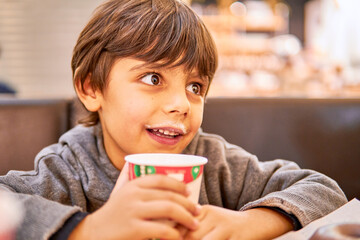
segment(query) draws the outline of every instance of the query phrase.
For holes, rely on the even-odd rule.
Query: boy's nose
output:
[[[190,109],[190,103],[186,93],[186,91],[178,91],[174,92],[173,90],[173,92],[168,94],[168,96],[163,100],[165,100],[164,105],[164,109],[165,113],[177,114],[186,116],[189,113]]]

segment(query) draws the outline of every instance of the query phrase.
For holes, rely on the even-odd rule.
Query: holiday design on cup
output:
[[[161,166],[153,166],[139,165],[131,163],[129,163],[129,178],[130,180],[147,175],[154,174],[161,174],[166,175],[170,177],[172,177],[179,181],[181,181],[185,183],[189,183],[197,179],[202,174],[203,170],[203,165],[199,166],[172,167],[166,166],[167,167]]]

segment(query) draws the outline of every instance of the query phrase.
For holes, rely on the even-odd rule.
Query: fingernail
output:
[[[194,229],[198,229],[197,228],[199,225],[199,221],[196,219],[194,219],[193,221],[193,225],[192,223]]]
[[[187,185],[186,188],[186,194],[188,197],[191,193],[191,191],[189,187]]]
[[[196,203],[195,210],[196,215],[199,215],[201,211],[202,208],[201,205],[197,204]]]

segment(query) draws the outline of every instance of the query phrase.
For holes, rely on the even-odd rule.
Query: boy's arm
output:
[[[302,226],[334,210],[346,202],[346,198],[335,182],[327,177],[314,171],[306,170],[301,170],[296,164],[289,162],[280,160],[264,163],[260,163],[254,158],[246,163],[246,167],[245,171],[241,172],[241,161],[238,162],[239,166],[230,168],[234,172],[227,171],[218,179],[212,179],[212,181],[218,181],[221,185],[218,187],[223,191],[220,199],[210,188],[207,194],[209,202],[219,200],[223,201],[217,207],[209,205],[204,205],[199,219],[201,225],[197,231],[188,231],[186,237],[190,239],[200,239],[204,238],[215,239],[271,239],[281,235],[291,230],[298,230]],[[248,203],[238,205],[243,206],[240,210],[236,208],[225,209],[223,204],[229,204],[235,197],[239,202],[243,201]],[[210,186],[211,177],[207,176],[205,182],[205,186]],[[232,181],[240,176],[244,176],[243,182],[239,181]],[[243,174],[236,175],[236,170]],[[228,178],[231,174],[234,179]],[[216,189],[216,184],[211,186]],[[235,185],[230,188],[232,182]],[[221,169],[227,169],[222,166]]]
[[[23,205],[24,213],[24,217],[22,222],[17,231],[17,239],[47,239],[55,232],[60,229],[66,220],[75,214],[84,210],[86,211],[86,199],[83,193],[83,189],[79,180],[79,176],[75,175],[75,171],[71,167],[69,163],[63,160],[58,156],[51,155],[40,158],[36,165],[36,170],[27,172],[19,171],[10,171],[6,176],[0,176],[0,189],[8,192],[12,195]]]
[[[67,240],[73,231],[81,222],[89,213],[79,212],[77,212],[67,220],[61,228],[50,237],[50,240]]]
[[[298,165],[293,162],[282,160],[277,160],[265,162],[259,162],[255,158],[249,161],[248,167],[252,173],[247,176],[244,191],[253,199],[241,207],[243,211],[258,207],[276,207],[289,214],[295,215],[303,227],[313,221],[333,211],[347,202],[346,196],[335,181],[325,175],[312,170],[304,169],[300,169]],[[255,184],[256,179],[259,181]]]
[[[222,155],[209,156],[209,161],[204,170],[204,185],[208,190],[199,196],[202,204],[209,204],[235,210],[247,210],[260,207],[272,207],[279,208],[287,213],[295,216],[303,226],[327,214],[341,206],[347,202],[346,197],[335,181],[324,175],[311,170],[300,169],[298,165],[292,162],[283,160],[279,160],[263,162],[259,162],[256,157],[247,153],[243,150],[234,148],[228,151],[226,159]]]
[[[201,155],[210,159],[204,169],[204,175],[199,202],[203,205],[212,205],[228,209],[236,213],[248,212],[253,209],[262,208],[278,208],[285,212],[284,217],[293,216],[301,223],[297,226],[304,226],[313,221],[333,211],[347,202],[346,197],[335,181],[324,175],[310,170],[300,169],[298,165],[293,162],[283,160],[279,160],[260,162],[254,155],[250,154],[243,149],[234,145],[226,143],[223,138],[212,134],[200,133],[197,137],[187,149],[184,153]]]
[[[68,206],[52,201],[51,201],[39,196],[27,194],[16,193],[12,191],[9,191],[9,187],[4,185],[0,184],[0,191],[7,191],[7,193],[13,195],[14,199],[15,199],[23,206],[24,214],[21,224],[18,228],[16,234],[17,239],[47,239],[58,229],[63,225],[66,220],[75,214],[82,210],[78,207]]]

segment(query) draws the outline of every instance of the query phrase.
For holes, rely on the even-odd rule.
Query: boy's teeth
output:
[[[153,129],[153,131],[156,135],[160,136],[164,136],[165,135],[173,137],[179,135],[178,133],[167,130],[161,129]]]

